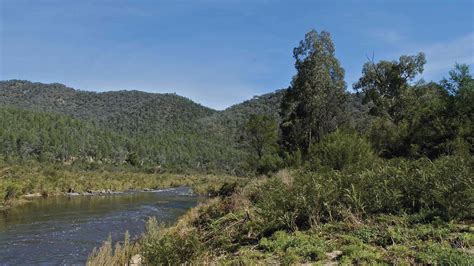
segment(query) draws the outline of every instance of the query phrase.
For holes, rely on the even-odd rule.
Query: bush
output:
[[[267,155],[264,155],[260,160],[258,163],[257,169],[257,173],[260,174],[266,174],[273,173],[277,171],[282,167],[283,163],[282,159],[276,154],[271,154]]]
[[[6,202],[13,199],[18,198],[22,193],[21,186],[17,184],[13,183],[12,183],[8,185],[7,185],[5,190],[3,200]]]
[[[267,183],[263,184],[258,195],[255,195],[257,213],[263,217],[263,234],[272,233],[277,230],[282,230],[289,229],[293,230],[297,229],[297,222],[299,213],[297,208],[296,195],[292,190],[293,189],[278,178],[272,178]]]
[[[339,130],[323,138],[321,142],[312,144],[309,150],[308,158],[309,164],[309,169],[314,170],[322,168],[327,168],[335,170],[342,170],[350,167],[359,166],[366,167],[372,163],[376,158],[372,150],[371,144],[363,137],[355,133],[351,133]]]
[[[470,255],[462,251],[454,249],[452,247],[436,243],[430,243],[421,249],[416,255],[416,263],[427,264],[452,265],[474,265],[474,258]]]
[[[357,172],[348,171],[300,172],[296,174],[291,184],[285,184],[281,179],[274,177],[264,184],[256,200],[258,211],[264,219],[263,223],[269,231],[276,230],[291,230],[306,228],[315,224],[346,219],[348,214],[359,216],[378,214],[425,213],[427,222],[437,219],[447,220],[472,218],[474,211],[474,181],[472,177],[472,158],[444,157],[433,162],[427,159],[421,159],[416,161],[398,160],[387,161],[376,164],[373,168]]]
[[[290,264],[294,263],[316,261],[325,259],[326,244],[324,239],[322,239],[313,234],[308,234],[300,232],[299,231],[291,234],[282,231],[278,231],[269,238],[262,238],[259,242],[259,247],[265,251],[270,252],[279,256],[284,264]]]
[[[220,188],[216,191],[213,189],[212,188],[209,192],[209,196],[214,197],[220,196],[221,197],[228,197],[232,195],[236,190],[237,189],[239,184],[236,182],[228,183],[230,182],[224,182],[226,183],[222,184]]]
[[[178,265],[189,261],[201,251],[201,244],[196,233],[192,231],[179,234],[166,231],[163,226],[159,226],[155,218],[150,218],[146,225],[146,229],[141,242],[143,256],[148,264],[153,265]]]

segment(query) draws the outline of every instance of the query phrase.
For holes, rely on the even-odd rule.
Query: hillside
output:
[[[242,127],[251,114],[262,113],[277,117],[283,90],[263,95],[233,106],[223,111],[216,111],[198,104],[186,98],[173,94],[162,94],[133,91],[123,91],[96,93],[76,90],[61,84],[51,84],[35,83],[27,81],[12,80],[0,82],[0,103],[2,120],[11,122],[7,136],[5,131],[1,137],[3,141],[2,153],[16,156],[37,158],[43,153],[36,148],[40,146],[46,151],[46,146],[37,145],[37,142],[45,143],[40,139],[22,138],[25,148],[12,144],[17,138],[15,132],[33,132],[50,128],[59,128],[58,134],[68,135],[72,132],[80,132],[81,137],[87,130],[89,138],[97,142],[105,142],[113,146],[116,151],[112,154],[100,144],[91,145],[94,152],[84,153],[84,148],[79,152],[75,144],[61,146],[68,156],[57,154],[53,156],[55,160],[68,160],[67,156],[90,160],[109,161],[117,163],[129,161],[139,164],[160,165],[166,169],[235,172],[246,153],[239,146],[238,140],[241,134]],[[98,133],[102,129],[116,137],[108,140]],[[44,122],[34,124],[24,123],[31,120]],[[61,125],[62,120],[75,121]],[[36,152],[19,151],[22,149],[31,150]],[[82,138],[74,138],[79,144]],[[9,148],[7,153],[6,147],[15,146],[15,149]],[[12,130],[19,127],[22,130]]]
[[[31,111],[8,107],[0,107],[0,150],[6,158],[17,157],[21,159],[35,158],[42,162],[49,161],[62,161],[67,162],[79,157],[90,161],[94,159],[108,161],[122,162],[127,161],[126,138],[106,129],[100,128],[92,123],[71,118],[67,116],[56,114]]]
[[[99,93],[75,90],[64,85],[55,83],[51,84],[35,83],[27,81],[12,80],[0,82],[0,106],[10,106],[47,112],[52,112],[70,116],[78,119],[94,121],[101,125],[127,134],[142,133],[154,133],[171,130],[177,130],[195,123],[197,119],[216,113],[213,109],[204,107],[176,94],[164,94],[148,93],[137,91],[119,91]]]

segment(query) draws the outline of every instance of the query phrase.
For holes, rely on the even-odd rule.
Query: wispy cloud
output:
[[[474,63],[474,31],[457,39],[445,42],[432,44],[421,50],[425,52],[427,58],[427,62],[423,77],[428,80],[431,79],[436,78],[447,73],[449,69],[451,69],[456,62],[467,64],[472,66]]]
[[[405,38],[399,31],[391,29],[378,29],[374,30],[371,30],[370,35],[375,38],[392,45],[396,45],[402,42]]]
[[[427,61],[422,77],[423,78],[428,81],[439,81],[442,77],[447,75],[448,71],[453,68],[455,63],[461,63],[470,65],[472,67],[474,64],[474,31],[459,37],[440,42],[430,43],[423,43],[417,42],[410,38],[406,38],[397,45],[398,49],[383,55],[378,59],[394,60],[398,59],[400,55],[413,55],[421,52],[425,53]],[[390,38],[386,36],[387,40]],[[394,36],[392,40],[396,39]]]

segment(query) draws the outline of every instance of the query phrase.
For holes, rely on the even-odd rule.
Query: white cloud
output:
[[[453,67],[456,62],[470,65],[474,65],[474,31],[462,37],[454,40],[441,43],[437,43],[426,47],[427,48],[421,50],[425,52],[427,58],[427,62],[423,76],[428,80],[440,77],[446,75],[449,70]]]
[[[395,30],[390,30],[387,29],[383,30],[372,30],[371,33],[372,36],[385,42],[389,44],[395,45],[400,43],[400,42],[404,40],[404,36],[399,32]]]

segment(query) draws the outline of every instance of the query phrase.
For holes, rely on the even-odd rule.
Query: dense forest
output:
[[[15,80],[0,82],[0,101],[3,129],[0,133],[1,153],[6,160],[15,161],[35,160],[81,164],[85,163],[159,167],[165,171],[183,172],[188,171],[231,173],[241,175],[252,171],[245,162],[249,155],[243,138],[245,125],[252,115],[258,114],[273,117],[278,120],[281,102],[286,89],[259,96],[221,111],[216,111],[197,104],[188,99],[172,94],[157,94],[134,91],[126,91],[99,93],[78,91],[60,84],[46,84]],[[363,115],[363,110],[360,97],[348,94],[353,99],[347,107],[356,118]]]
[[[241,134],[241,128],[251,114],[262,113],[277,117],[281,92],[260,96],[220,112],[199,105],[185,98],[172,94],[155,94],[132,91],[127,91],[100,93],[77,91],[59,84],[45,84],[14,80],[0,82],[0,100],[3,128],[1,132],[2,154],[7,160],[47,160],[51,162],[84,162],[104,164],[128,164],[136,166],[159,166],[165,170],[174,171],[195,170],[205,172],[226,172],[237,173],[242,166],[240,162],[245,152],[238,141]],[[51,132],[46,134],[37,135],[38,131]]]

